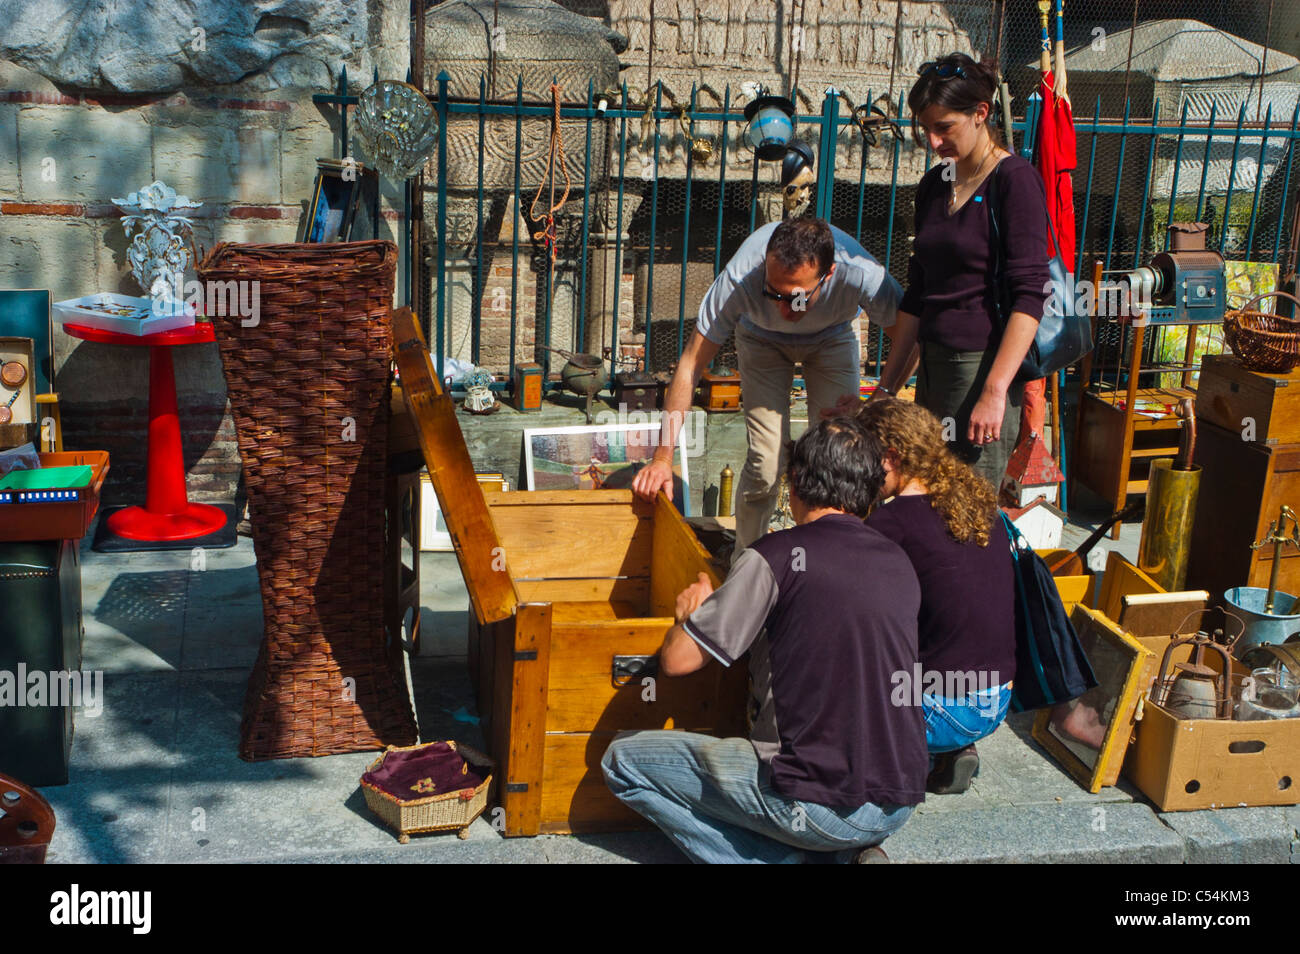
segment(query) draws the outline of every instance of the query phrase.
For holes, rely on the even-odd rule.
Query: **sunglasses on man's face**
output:
[[[789,295],[784,295],[771,290],[765,283],[762,292],[765,297],[775,302],[793,304],[800,299],[806,303],[818,290],[830,273],[829,271],[822,275],[810,291],[797,291]]]
[[[921,65],[918,70],[918,76],[923,76],[931,72],[936,73],[942,80],[957,76],[965,79],[966,73],[963,67],[957,64],[949,63],[941,63],[937,61],[931,61]]]

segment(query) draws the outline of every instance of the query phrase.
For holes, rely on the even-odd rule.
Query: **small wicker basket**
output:
[[[1224,319],[1225,341],[1247,370],[1277,374],[1287,373],[1300,364],[1300,321],[1251,308],[1266,297],[1287,298],[1300,307],[1300,300],[1285,292],[1274,291],[1253,298],[1239,309],[1225,312]]]
[[[368,768],[367,773],[380,770],[389,754],[396,752],[413,752],[444,744],[459,753],[466,762],[484,773],[483,781],[478,786],[414,799],[400,799],[374,785],[362,777],[361,784],[367,805],[386,825],[397,832],[399,843],[406,844],[413,833],[456,830],[460,839],[468,839],[468,827],[486,809],[494,764],[487,756],[470,747],[451,741],[426,743],[410,746],[389,746]]]

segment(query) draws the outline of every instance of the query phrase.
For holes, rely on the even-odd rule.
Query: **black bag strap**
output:
[[[1007,285],[1004,278],[1005,253],[1001,231],[998,222],[998,205],[1001,198],[998,186],[998,177],[1002,163],[998,163],[989,175],[989,184],[986,195],[992,240],[990,246],[992,279],[994,291],[995,309],[999,324],[998,332],[1000,340],[1009,319],[1008,307],[1004,299]]]
[[[999,188],[999,172],[1007,160],[1003,160],[989,173],[989,185],[986,195],[992,235],[993,279],[996,292],[995,298],[1001,327],[999,331],[1005,331],[1006,324],[1009,319],[1009,309],[1004,300],[1007,288],[1004,274],[1006,257],[1003,235],[998,223],[998,218],[1002,199]],[[1049,258],[1060,256],[1061,244],[1058,231],[1046,207],[1046,192],[1044,187],[1043,191],[1045,216],[1049,233],[1058,254]],[[1070,271],[1069,263],[1064,263],[1067,271]]]

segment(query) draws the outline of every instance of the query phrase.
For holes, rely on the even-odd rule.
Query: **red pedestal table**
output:
[[[215,342],[212,323],[200,322],[191,327],[137,336],[74,324],[63,324],[64,330],[71,336],[91,342],[150,347],[150,386],[146,505],[125,507],[107,517],[108,530],[119,536],[140,541],[177,541],[201,537],[223,530],[228,516],[218,507],[188,501],[186,488],[171,347]]]

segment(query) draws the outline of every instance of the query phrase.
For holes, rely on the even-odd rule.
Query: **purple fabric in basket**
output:
[[[381,765],[376,771],[367,771],[362,777],[363,781],[401,800],[408,801],[477,787],[483,783],[484,777],[471,765],[463,773],[466,763],[460,754],[444,742],[438,742],[417,750],[389,752]],[[431,779],[433,786],[432,790],[413,788],[424,779]]]

